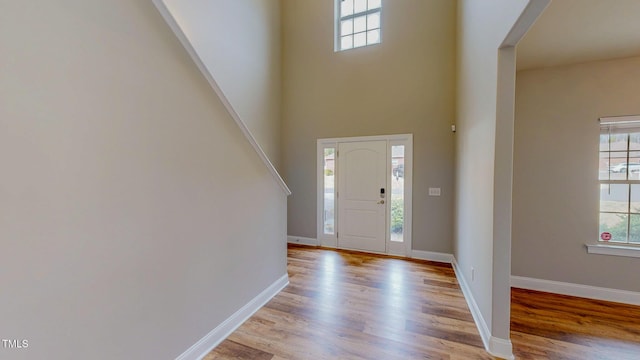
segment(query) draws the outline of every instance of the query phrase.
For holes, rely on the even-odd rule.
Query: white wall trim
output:
[[[490,354],[503,359],[513,360],[516,358],[513,354],[513,349],[512,342],[508,339],[504,339],[491,336],[489,340],[489,346],[487,350]]]
[[[192,45],[190,41],[166,5],[163,0],[153,0],[154,4],[162,16],[188,53],[221,101],[224,106],[251,145],[265,165],[275,180],[280,186],[286,195],[291,195],[291,191],[260,146],[246,125],[235,110],[222,90]]]
[[[431,261],[446,263],[452,264],[454,260],[454,255],[446,253],[433,252],[418,250],[412,250],[410,256],[411,258],[415,259]]]
[[[640,122],[640,115],[628,115],[624,116],[617,116],[603,117],[599,118],[600,124],[612,124],[630,122]]]
[[[293,244],[303,245],[312,246],[319,246],[317,239],[297,236],[289,236],[291,235],[287,236],[287,242]]]
[[[411,132],[406,134],[395,134],[383,135],[361,136],[352,137],[332,138],[326,138],[318,139],[317,142],[328,143],[350,142],[369,141],[383,141],[387,140],[392,141],[399,141],[406,140],[410,138],[412,141],[413,135]]]
[[[608,301],[628,304],[633,305],[640,305],[640,292],[636,292],[607,288],[562,282],[540,279],[516,276],[511,276],[511,286],[513,287],[559,294],[598,300]]]
[[[613,245],[607,244],[608,245],[592,244],[586,244],[588,254],[594,254],[607,255],[627,257],[633,257],[640,258],[640,247],[620,246]]]
[[[209,352],[224,340],[234,331],[270,300],[289,284],[288,275],[285,274],[231,316],[188,349],[182,354],[175,359],[178,360],[199,360],[206,356]]]
[[[537,20],[551,2],[551,0],[530,0],[521,14],[512,27],[499,48],[511,47],[515,47]]]
[[[512,350],[512,344],[510,340],[493,337],[481,313],[478,305],[468,284],[463,276],[463,274],[454,256],[452,260],[452,265],[464,296],[472,315],[481,337],[486,350],[488,352],[492,355],[500,358],[510,360],[515,359]]]

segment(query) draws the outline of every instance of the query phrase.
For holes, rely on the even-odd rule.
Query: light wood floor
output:
[[[290,284],[207,356],[204,360],[223,359],[492,359],[485,351],[474,322],[450,265],[423,261],[412,261],[352,252],[290,246],[288,265]],[[513,290],[512,336],[516,358],[529,359],[640,359],[640,308],[621,306],[621,316],[606,317],[602,314],[619,305],[600,302],[598,306],[572,298],[558,298],[545,294]],[[573,314],[565,315],[564,310],[581,309]],[[596,323],[598,327],[588,331],[583,329]]]

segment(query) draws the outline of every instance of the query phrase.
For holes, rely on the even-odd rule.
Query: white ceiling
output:
[[[551,3],[518,45],[518,70],[587,62],[591,61],[636,56],[640,56],[640,0],[552,0]]]

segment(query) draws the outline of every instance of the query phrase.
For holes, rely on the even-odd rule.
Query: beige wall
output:
[[[29,339],[27,350],[0,349],[0,359],[173,359],[286,273],[286,197],[149,0],[0,1],[0,159],[0,246],[2,296],[0,300],[0,330],[2,339]]]
[[[210,72],[228,100],[252,134],[271,162],[280,170],[281,96],[281,38],[280,1],[276,0],[188,0],[162,0],[197,51],[200,59]]]
[[[332,1],[299,0],[284,0],[282,4],[284,44],[283,55],[283,144],[284,176],[293,193],[289,200],[288,234],[316,238],[316,140],[321,138],[414,133],[413,249],[450,253],[452,249],[453,161],[453,135],[450,130],[454,112],[455,33],[455,0],[419,0],[385,1],[382,15],[382,44],[343,52],[334,52],[334,9]],[[428,187],[442,187],[442,197],[428,197]]]
[[[640,57],[518,72],[517,81],[515,135],[512,275],[640,292],[640,284],[636,277],[640,259],[590,254],[586,254],[585,243],[595,243],[598,236],[599,188],[597,176],[598,172],[599,117],[607,116],[640,114]]]
[[[498,96],[499,67],[506,65],[499,62],[499,47],[529,2],[525,0],[493,0],[489,1],[459,0],[458,5],[458,73],[456,153],[456,193],[454,254],[459,265],[460,275],[468,285],[490,335],[506,341],[509,337],[509,260],[508,248],[510,240],[507,236],[495,237],[496,225],[501,232],[504,226],[509,226],[509,220],[504,224],[495,214],[509,215],[510,193],[505,195],[499,187],[494,193],[497,177],[503,183],[510,173],[510,169],[500,167],[509,160],[501,153],[496,154],[496,145],[507,149],[509,133],[497,128],[498,115],[502,114],[504,123],[508,126],[509,119],[503,113],[513,106],[513,96],[507,92]],[[513,83],[515,69],[501,68],[500,77],[503,85],[508,84],[509,74]],[[512,50],[501,54],[510,67],[514,64]],[[503,342],[503,352],[510,352],[509,346]],[[507,138],[496,138],[497,129]],[[507,254],[503,256],[505,246]]]

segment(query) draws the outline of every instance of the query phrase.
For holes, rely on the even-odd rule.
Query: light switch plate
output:
[[[440,196],[441,194],[441,188],[429,188],[429,196]]]

